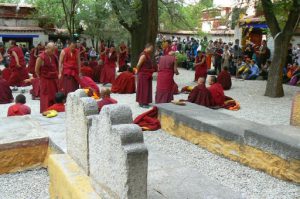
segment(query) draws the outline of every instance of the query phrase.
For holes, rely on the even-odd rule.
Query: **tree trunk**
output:
[[[137,65],[139,58],[140,55],[144,49],[145,45],[147,42],[147,36],[143,30],[138,28],[139,29],[134,29],[134,30],[130,32],[131,36],[131,66],[135,67]]]

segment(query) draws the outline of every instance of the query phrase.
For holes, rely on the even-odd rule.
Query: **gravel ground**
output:
[[[49,179],[48,174],[46,169],[36,169],[38,170],[33,170],[19,173],[9,174],[0,175],[0,199],[48,199],[49,197],[48,187],[49,185]]]
[[[154,132],[145,132],[145,141],[149,148],[154,147],[163,153],[165,153],[178,160],[190,167],[195,168],[211,178],[218,181],[223,185],[242,193],[245,198],[271,199],[276,198],[285,199],[283,198],[292,199],[300,198],[300,187],[293,184],[278,180],[264,173],[251,169],[208,152],[188,142],[171,136],[161,131]],[[225,94],[237,100],[241,105],[241,110],[237,111],[217,110],[234,116],[269,125],[288,125],[290,115],[292,98],[296,91],[300,91],[299,87],[284,86],[285,97],[281,98],[268,98],[263,96],[266,83],[265,81],[243,81],[233,79],[233,87],[230,91],[226,91]],[[20,198],[27,198],[31,199],[40,198],[47,198],[48,182],[47,174],[45,170],[36,170],[17,174],[0,175],[0,199]],[[131,107],[134,117],[147,110],[139,107],[135,101],[135,94],[122,95],[116,94],[112,94],[113,98],[117,99],[120,104],[127,104]],[[180,75],[174,78],[180,88],[187,85],[195,85],[192,81],[194,76],[194,72],[180,69]],[[28,93],[30,87],[26,87],[27,102],[32,109],[32,115],[39,115],[39,101],[32,101]],[[7,109],[9,105],[0,105],[0,116],[6,116]],[[175,95],[175,99],[187,99],[187,94]],[[153,88],[156,88],[156,81],[153,81]],[[14,96],[18,94],[20,92],[15,92]]]

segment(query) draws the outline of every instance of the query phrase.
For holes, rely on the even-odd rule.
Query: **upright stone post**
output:
[[[82,91],[81,89],[69,94],[67,99],[66,110],[66,129],[67,151],[68,153],[75,161],[85,172],[88,176],[89,172],[89,165],[88,156],[89,152],[88,143],[89,131],[92,121],[92,116],[98,114],[98,109],[97,102],[93,99],[87,96],[83,89]]]
[[[147,179],[148,157],[148,152],[145,146],[142,132],[140,127],[131,123],[133,122],[131,110],[128,106],[122,105],[110,105],[104,107],[99,115],[93,118],[92,126],[90,130],[89,141],[90,176],[92,180],[93,187],[100,196],[104,198],[139,199],[147,199]]]
[[[292,126],[296,126],[300,127],[300,91],[299,93],[298,91],[294,97],[293,101],[291,114],[290,123]]]

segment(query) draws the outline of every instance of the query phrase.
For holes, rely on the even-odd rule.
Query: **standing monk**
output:
[[[18,87],[23,86],[25,85],[24,80],[29,78],[29,76],[26,67],[26,63],[22,49],[16,45],[16,42],[12,40],[10,43],[11,46],[8,52],[10,56],[10,63],[9,68],[10,66],[11,74],[9,80],[10,87],[11,86],[16,86]]]
[[[162,56],[159,61],[158,68],[157,85],[155,101],[157,104],[160,103],[167,103],[171,102],[174,98],[173,98],[175,82],[173,78],[174,78],[174,74],[178,75],[179,73],[177,67],[176,59],[172,50],[168,55]]]
[[[149,107],[149,103],[152,103],[152,75],[154,71],[152,64],[151,58],[151,54],[153,51],[153,45],[151,44],[147,44],[144,50],[141,54],[137,65],[138,77],[137,88],[136,101],[139,103],[140,107],[147,108]]]
[[[109,52],[106,56],[105,59],[104,66],[101,72],[100,82],[104,84],[104,85],[108,83],[113,83],[113,82],[115,79],[116,74],[116,70],[117,54],[114,47],[111,47]]]
[[[76,45],[74,41],[72,41],[68,47],[62,50],[59,61],[59,79],[61,79],[62,80],[61,85],[63,91],[66,97],[68,93],[73,92],[79,88],[79,80],[80,62],[80,58],[78,50],[76,49]]]
[[[195,60],[195,77],[194,81],[197,82],[200,77],[203,77],[205,80],[207,76],[207,69],[206,56],[204,52],[202,52],[198,51],[198,54]]]
[[[40,113],[42,113],[47,110],[47,108],[55,104],[55,95],[58,91],[58,59],[55,55],[55,43],[51,42],[47,44],[45,51],[40,54],[37,60],[35,71],[36,75],[40,78]]]
[[[127,51],[127,47],[123,41],[120,45],[119,50],[119,72],[123,72],[127,70],[126,65]]]
[[[105,60],[106,51],[106,47],[104,41],[105,40],[101,40],[99,47],[99,51],[100,61],[101,59],[103,63]]]

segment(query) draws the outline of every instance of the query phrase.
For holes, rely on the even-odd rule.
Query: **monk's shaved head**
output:
[[[101,96],[102,98],[109,97],[110,97],[111,92],[110,89],[106,88],[102,88],[101,91]]]
[[[205,78],[201,77],[200,77],[197,82],[199,84],[197,85],[205,84],[205,80],[206,82]]]
[[[53,42],[49,42],[46,46],[47,49],[54,49],[55,47],[55,43]]]
[[[52,42],[51,42],[47,43],[47,45],[45,47],[45,52],[49,55],[50,55],[54,54],[55,48],[56,48],[54,43]]]
[[[209,85],[215,84],[217,81],[217,77],[213,75],[209,77]]]

